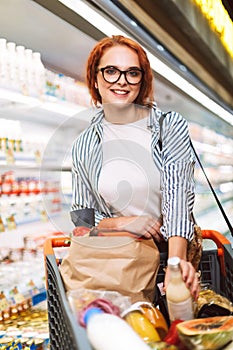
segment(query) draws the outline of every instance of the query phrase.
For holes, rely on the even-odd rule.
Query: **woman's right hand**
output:
[[[126,231],[131,233],[139,237],[143,237],[149,240],[152,236],[158,243],[164,240],[164,239],[160,231],[160,227],[162,226],[162,216],[157,219],[150,215],[146,215],[142,216],[129,216],[123,217],[105,218],[98,223],[97,229],[105,231]]]
[[[161,218],[157,219],[150,215],[147,215],[143,216],[131,217],[128,221],[124,226],[127,231],[131,232],[149,239],[149,238],[154,237],[157,242],[159,242],[163,240],[163,236],[160,232],[160,228],[162,225],[162,220]]]
[[[104,219],[100,224],[99,226],[104,229],[104,224],[105,220],[113,220],[112,222],[113,224],[115,220],[116,226],[118,231],[126,231],[134,234],[140,237],[145,237],[143,238],[149,239],[153,236],[157,242],[159,242],[163,240],[163,236],[160,232],[160,228],[162,224],[162,218],[157,219],[150,215],[144,215],[144,216],[122,217],[108,219]]]

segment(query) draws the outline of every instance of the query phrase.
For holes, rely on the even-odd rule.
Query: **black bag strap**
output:
[[[162,128],[163,122],[167,114],[171,112],[166,112],[168,113],[163,113],[160,118],[159,120],[160,132],[158,143],[159,145],[160,151],[162,151]]]
[[[206,173],[198,155],[195,149],[191,140],[190,138],[190,144],[192,148],[196,158],[202,171],[203,172],[208,184],[217,203],[219,208],[220,208],[221,212],[230,231],[232,236],[233,236],[233,228],[227,216],[219,199],[208,177]]]
[[[208,177],[206,173],[198,155],[195,149],[191,140],[190,138],[190,144],[196,158],[202,171],[203,172],[208,184],[211,191],[214,196],[215,199],[228,227],[230,231],[232,236],[233,236],[233,228],[227,216],[219,199]],[[158,142],[159,144],[160,150],[162,150],[162,134],[161,130],[162,130],[163,121],[165,118],[167,114],[171,113],[172,112],[168,112],[162,114],[159,120],[160,130],[160,137]]]

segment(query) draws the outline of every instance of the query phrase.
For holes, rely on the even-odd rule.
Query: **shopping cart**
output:
[[[49,237],[45,242],[44,247],[45,268],[47,288],[48,316],[49,320],[50,340],[51,350],[93,350],[87,338],[85,329],[79,325],[72,312],[67,299],[65,290],[58,266],[61,260],[56,258],[54,248],[65,247],[69,247],[71,238],[62,236],[58,237]],[[233,251],[230,243],[223,235],[216,231],[210,230],[202,230],[203,239],[209,239],[215,243],[215,248],[203,251],[202,257],[200,265],[202,283],[209,283],[216,292],[228,298],[233,302]],[[160,268],[158,273],[157,282],[163,280],[164,276],[164,268],[166,265],[167,255],[161,252],[161,261]]]

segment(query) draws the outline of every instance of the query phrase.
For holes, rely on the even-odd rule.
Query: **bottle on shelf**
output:
[[[41,60],[41,54],[38,52],[33,52],[32,55],[33,66],[34,76],[34,81],[36,88],[36,97],[37,97],[41,98],[44,93],[45,85],[45,69],[43,64]]]
[[[17,91],[17,85],[16,66],[16,44],[13,42],[7,42],[6,47],[7,45],[7,73],[6,71],[7,79],[7,87],[11,89],[12,90]]]
[[[167,302],[170,321],[172,322],[177,319],[178,320],[188,320],[194,318],[193,311],[193,302],[191,294],[185,283],[182,278],[180,267],[180,257],[173,257],[168,259],[168,267],[170,271],[170,280],[166,289],[166,296]]]
[[[19,46],[16,46],[16,71],[17,85],[19,89],[19,91],[25,94],[26,80],[26,71],[25,52],[25,47],[21,45],[17,45]]]
[[[33,62],[32,55],[33,51],[30,49],[25,49],[24,54],[25,55],[26,75],[25,79],[26,81],[25,94],[31,96],[35,95],[35,85],[33,79],[34,79],[33,74]]]
[[[6,87],[6,83],[7,75],[6,77],[7,67],[7,51],[6,42],[7,42],[5,38],[0,38],[0,87]]]

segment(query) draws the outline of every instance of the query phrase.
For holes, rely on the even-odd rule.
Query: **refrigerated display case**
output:
[[[46,97],[25,96],[25,90],[20,92],[8,88],[0,88],[0,117],[9,121],[20,121],[22,128],[25,151],[11,164],[0,153],[0,158],[2,173],[13,171],[16,178],[25,178],[32,182],[40,176],[43,169],[43,174],[59,182],[59,189],[65,202],[65,207],[68,211],[71,189],[70,162],[69,146],[63,143],[68,139],[75,139],[79,132],[88,125],[91,117],[79,112],[89,106],[89,97],[84,82],[85,63],[88,53],[98,38],[105,35],[93,25],[87,22],[71,9],[61,4],[55,5],[53,13],[39,4],[40,2],[23,0],[19,3],[5,0],[1,2],[1,35],[6,37],[7,42],[15,40],[16,46],[21,46],[41,53],[41,59],[47,72]],[[196,148],[207,171],[231,220],[233,199],[232,180],[233,161],[232,156],[232,129],[230,125],[166,81],[159,73],[155,70],[155,99],[162,110],[176,110],[186,118],[190,125],[190,132]],[[195,214],[203,229],[213,222],[213,227],[224,233],[228,231],[225,225],[202,175],[198,167],[196,171],[197,193]],[[79,93],[76,98],[64,98],[64,92],[57,88],[65,78],[67,72],[66,82],[78,80]],[[135,32],[139,40],[150,46],[153,52],[158,51],[157,42],[144,33],[142,28],[136,27]],[[43,161],[42,167],[36,162],[35,153],[38,159],[44,151],[53,152],[54,164],[51,158],[47,163]],[[29,12],[33,14],[35,19],[44,28],[43,32],[33,27],[33,36],[31,33],[32,23],[24,20]],[[125,30],[132,34],[132,27],[127,27],[127,14],[121,13],[121,17],[116,18],[116,26],[121,18]],[[30,206],[26,201],[24,205],[25,216],[30,216],[27,211]],[[6,18],[11,18],[15,26],[10,26]],[[59,40],[54,41],[55,33],[59,33]],[[65,20],[59,17],[62,8]],[[44,199],[48,208],[50,203]],[[11,208],[17,205],[9,203]],[[62,153],[66,160],[60,158]],[[37,209],[41,205],[36,202]],[[59,202],[55,199],[54,206]],[[84,3],[91,6],[91,2]],[[71,119],[76,115],[78,119]],[[215,217],[219,218],[218,224]],[[101,10],[96,8],[99,14]],[[209,219],[214,217],[215,221]],[[80,103],[84,104],[81,108]]]
[[[47,72],[45,84],[46,93],[39,96],[31,96],[23,90],[15,89],[10,86],[0,86],[0,136],[1,140],[0,159],[0,185],[1,189],[0,206],[0,239],[2,252],[1,257],[15,249],[12,259],[20,260],[23,247],[26,261],[37,245],[41,247],[43,241],[54,232],[63,232],[68,236],[73,227],[69,214],[71,195],[71,160],[70,147],[76,137],[90,122],[93,113],[83,74],[88,53],[96,41],[104,35],[94,25],[83,28],[83,22],[71,10],[70,14],[73,22],[77,22],[75,26],[41,6],[36,2],[27,0],[15,1],[3,0],[0,4],[0,33],[7,40],[41,53],[41,58]],[[233,210],[233,179],[232,130],[230,125],[180,91],[155,71],[155,99],[162,110],[177,110],[189,121],[191,138],[231,221]],[[197,165],[196,174],[197,191],[195,209],[195,216],[202,229],[213,229],[225,234],[232,240],[211,193]],[[6,130],[8,140],[15,140],[16,150],[6,152],[4,129]],[[58,88],[61,84],[62,79],[68,81],[70,97]],[[78,22],[81,28],[76,28]],[[152,39],[149,45],[153,45]]]

